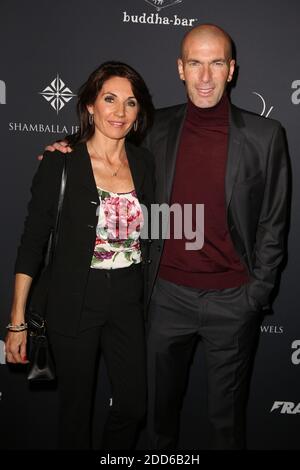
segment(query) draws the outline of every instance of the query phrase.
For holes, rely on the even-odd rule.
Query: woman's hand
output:
[[[32,281],[32,277],[23,273],[18,273],[15,275],[14,292],[10,319],[10,323],[8,326],[8,332],[5,341],[6,360],[10,363],[16,363],[25,364],[29,362],[26,357],[27,330],[22,328],[26,328],[25,323],[25,308],[29,291]],[[22,327],[21,331],[16,331],[18,327]]]
[[[62,141],[56,142],[46,147],[45,150],[52,152],[56,150],[60,151],[63,154],[72,152],[72,148],[68,145],[67,141],[63,140]],[[43,155],[39,155],[37,159],[41,160],[43,159]]]
[[[5,341],[5,345],[6,361],[10,363],[19,364],[25,364],[29,362],[26,357],[27,330],[16,332],[8,331]]]

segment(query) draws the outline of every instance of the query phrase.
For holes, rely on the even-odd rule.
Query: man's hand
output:
[[[64,154],[72,152],[72,148],[68,145],[67,141],[63,140],[63,141],[56,142],[46,147],[45,150],[53,152],[53,151],[57,150]],[[37,157],[39,161],[43,159],[43,155],[40,155]]]

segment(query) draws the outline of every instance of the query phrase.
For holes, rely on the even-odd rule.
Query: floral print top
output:
[[[135,190],[127,193],[116,193],[102,189],[97,187],[100,203],[98,210],[98,222],[96,230],[96,239],[94,251],[91,263],[91,268],[112,269],[127,267],[132,264],[141,262],[140,237],[140,232],[144,222],[142,210],[137,197]]]

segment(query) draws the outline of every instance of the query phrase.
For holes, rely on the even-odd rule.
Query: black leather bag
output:
[[[49,381],[55,379],[55,367],[50,347],[47,336],[45,319],[38,314],[34,310],[29,310],[27,324],[28,322],[27,345],[27,353],[30,363],[27,378],[30,382],[37,381]]]
[[[45,316],[47,305],[47,301],[49,286],[49,279],[50,273],[58,238],[61,211],[63,202],[67,176],[67,157],[65,154],[64,159],[57,213],[55,227],[51,233],[49,239],[44,261],[44,265],[38,280],[33,283],[33,292],[31,292],[30,299],[26,308],[26,321],[28,326],[27,335],[27,355],[29,362],[27,378],[30,382],[51,381],[56,378],[55,370],[55,366],[47,335],[46,321]]]

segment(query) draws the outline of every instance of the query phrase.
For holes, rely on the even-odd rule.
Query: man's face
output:
[[[182,59],[178,59],[178,67],[180,79],[185,81],[188,96],[195,106],[202,108],[209,108],[214,106],[221,100],[227,84],[232,78],[234,70],[235,60],[228,58],[228,49],[226,39],[222,37],[209,35],[201,37],[192,37],[188,38],[185,44]]]

